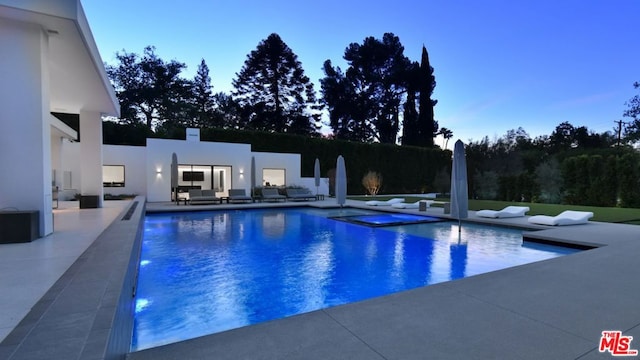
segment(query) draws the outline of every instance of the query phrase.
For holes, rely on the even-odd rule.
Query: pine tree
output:
[[[272,33],[267,39],[260,42],[255,50],[248,55],[243,67],[233,82],[235,89],[232,95],[242,108],[243,116],[247,122],[246,127],[265,131],[294,133],[317,136],[320,125],[320,107],[316,99],[313,85],[310,81],[293,51],[284,43],[278,34]]]
[[[204,59],[202,59],[193,81],[193,91],[194,113],[192,126],[205,127],[213,127],[222,125],[213,123],[214,118],[213,114],[214,108],[214,100],[212,92],[211,78],[209,74],[209,69]]]

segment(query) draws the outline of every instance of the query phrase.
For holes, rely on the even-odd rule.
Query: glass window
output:
[[[125,187],[125,165],[103,165],[103,187]]]
[[[285,182],[286,176],[285,169],[269,169],[265,168],[263,171],[263,186],[286,186],[286,180]]]

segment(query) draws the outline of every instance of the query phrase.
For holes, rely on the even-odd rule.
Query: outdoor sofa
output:
[[[312,194],[308,189],[287,188],[286,191],[287,195],[287,199],[296,200],[316,200],[316,195]]]
[[[245,189],[229,189],[228,192],[228,202],[232,202],[245,201],[251,202],[253,200],[251,196],[246,195]]]
[[[215,196],[215,191],[211,190],[189,189],[189,204],[193,205],[198,204],[206,204],[221,203],[221,199]]]
[[[277,188],[263,188],[262,191],[262,200],[265,201],[280,201],[278,200],[286,201],[287,197],[283,195],[280,195]]]

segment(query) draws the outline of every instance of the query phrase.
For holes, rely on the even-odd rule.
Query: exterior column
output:
[[[56,136],[51,136],[51,166],[53,171],[55,171],[55,177],[52,173],[52,186],[58,186],[61,191],[63,189],[62,182],[63,178],[62,161],[62,144],[63,138]]]
[[[53,232],[51,161],[51,132],[49,120],[49,103],[48,37],[39,26],[2,19],[0,23],[0,49],[12,49],[8,51],[3,51],[0,57],[0,69],[4,69],[0,86],[0,125],[3,129],[0,133],[0,209],[13,210],[39,210],[39,235],[44,236]]]
[[[87,195],[98,195],[98,207],[102,207],[103,203],[103,182],[102,167],[103,163],[102,148],[102,120],[100,112],[92,111],[80,110],[80,129],[79,133],[80,141],[80,165],[81,169],[80,180],[80,194],[84,196]]]

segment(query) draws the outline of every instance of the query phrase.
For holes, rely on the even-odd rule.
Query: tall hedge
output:
[[[617,168],[618,174],[620,206],[625,207],[629,207],[640,208],[640,155],[636,154],[625,154],[618,159]]]
[[[349,194],[366,194],[361,179],[369,171],[375,171],[383,176],[382,188],[379,194],[435,192],[434,181],[437,172],[443,169],[450,171],[451,161],[451,152],[447,150],[385,144],[370,144],[293,135],[237,130],[203,129],[201,133],[201,140],[208,141],[250,143],[253,151],[257,151],[301,154],[301,168],[302,176],[313,177],[314,162],[317,157],[320,161],[322,174],[325,178],[329,170],[334,169],[338,155],[343,155],[345,159]]]
[[[564,202],[568,204],[612,207],[618,205],[625,207],[640,207],[640,155],[628,153],[618,157],[611,155],[606,157],[599,155],[583,155],[565,158],[562,164],[562,171],[565,188],[565,195]]]

